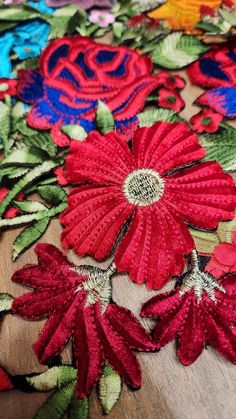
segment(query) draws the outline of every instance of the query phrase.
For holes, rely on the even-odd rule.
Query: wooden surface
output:
[[[142,365],[143,377],[143,385],[139,391],[132,392],[124,385],[120,399],[110,414],[108,419],[232,419],[236,417],[236,368],[209,348],[202,355],[192,366],[186,367],[182,366],[176,357],[174,344],[170,344],[158,353],[152,354],[137,354]],[[31,347],[43,325],[42,321],[32,322],[8,315],[1,324],[0,341],[0,364],[7,368],[12,374],[18,374],[43,371],[44,367],[38,363]],[[9,292],[15,296],[23,293],[27,290],[21,286],[11,283],[10,278],[14,271],[28,263],[36,262],[36,258],[32,248],[23,254],[15,263],[11,263],[11,254],[12,242],[20,230],[14,230],[2,234],[0,238],[0,292]],[[49,394],[26,394],[15,391],[0,394],[0,419],[32,419],[38,408]],[[126,275],[117,275],[113,280],[113,301],[130,308],[137,316],[141,305],[155,293],[149,291],[143,286],[137,286],[130,281]],[[188,104],[181,115],[188,117],[192,114],[197,112],[197,107],[191,105],[193,101],[201,92],[199,88],[187,86],[182,96]],[[54,220],[41,241],[49,242],[60,247],[60,237],[61,227],[58,220]],[[95,390],[90,399],[90,418],[95,419],[102,416],[101,408]],[[63,353],[63,360],[68,361],[70,357],[70,346]],[[69,258],[78,263],[77,258],[70,251]],[[90,261],[88,259],[79,260],[79,264]],[[151,326],[150,322],[143,322],[147,327]],[[181,73],[185,78],[185,74]]]

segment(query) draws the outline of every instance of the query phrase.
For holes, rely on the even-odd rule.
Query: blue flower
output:
[[[0,77],[7,78],[12,77],[12,67],[10,59],[10,53],[12,49],[17,54],[17,58],[22,60],[27,58],[34,57],[38,56],[43,48],[46,46],[47,40],[48,35],[50,30],[50,26],[49,24],[38,19],[36,19],[28,23],[17,26],[0,37]]]
[[[40,0],[38,1],[32,0],[27,2],[27,5],[39,11],[39,12],[51,15],[54,13],[55,9],[48,7],[44,0]]]

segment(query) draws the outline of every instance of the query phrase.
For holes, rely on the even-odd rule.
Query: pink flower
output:
[[[99,10],[95,9],[97,10],[92,10],[89,16],[89,20],[90,22],[98,25],[99,26],[103,28],[109,26],[109,24],[110,24],[114,23],[115,19],[115,18],[109,11],[105,10]]]
[[[191,117],[190,121],[193,130],[199,133],[205,132],[212,133],[217,131],[220,123],[222,122],[223,118],[223,116],[209,109],[205,109],[203,110],[202,110],[197,114]]]

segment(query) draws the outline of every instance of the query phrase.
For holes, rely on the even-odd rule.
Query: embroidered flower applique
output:
[[[185,223],[200,229],[215,229],[219,221],[233,219],[236,200],[234,181],[228,174],[222,172],[220,165],[212,161],[198,163],[205,156],[205,150],[199,145],[196,135],[191,132],[185,123],[175,123],[159,122],[149,128],[142,128],[137,130],[133,139],[132,148],[115,132],[110,132],[102,136],[97,132],[92,132],[83,143],[72,141],[66,167],[66,175],[69,182],[76,185],[83,184],[71,190],[68,202],[68,207],[61,216],[61,221],[65,228],[62,234],[62,243],[65,248],[72,247],[77,254],[81,256],[89,254],[99,260],[106,259],[116,244],[115,261],[118,271],[127,271],[132,280],[140,284],[146,282],[149,288],[161,288],[170,276],[179,275],[184,268],[184,257],[194,249],[194,243]],[[124,225],[127,230],[124,235]]]
[[[73,346],[78,371],[77,396],[83,398],[89,395],[101,376],[103,364],[108,361],[115,371],[132,387],[137,388],[141,386],[141,371],[139,363],[132,350],[150,351],[156,348],[145,330],[130,311],[111,302],[111,277],[115,270],[114,263],[105,271],[92,267],[76,267],[68,262],[61,252],[54,246],[47,244],[37,244],[36,251],[39,261],[39,265],[29,265],[14,273],[12,280],[25,285],[35,290],[13,300],[12,309],[13,313],[28,319],[37,319],[49,317],[38,340],[34,345],[34,349],[40,361],[44,363],[61,352],[70,338],[73,337]]]
[[[192,83],[210,89],[198,98],[196,102],[198,104],[209,107],[227,118],[235,118],[236,114],[236,83],[235,79],[236,65],[236,48],[228,46],[216,45],[210,51],[205,54],[197,61],[191,65],[187,69],[189,77]]]
[[[178,342],[178,347],[177,354],[180,361],[185,365],[190,365],[200,356],[205,346],[210,345],[220,354],[233,363],[236,363],[236,335],[232,328],[236,323],[236,274],[229,274],[220,279],[219,282],[209,273],[200,271],[197,261],[197,256],[194,251],[192,255],[193,261],[192,269],[184,276],[182,285],[172,291],[155,296],[143,305],[141,313],[142,317],[154,317],[159,319],[154,330],[154,338],[159,348],[160,348],[177,338]]]
[[[40,62],[40,71],[22,71],[18,74],[20,79],[18,86],[19,97],[24,101],[34,105],[28,115],[28,124],[39,130],[50,129],[54,140],[58,145],[63,146],[69,143],[69,138],[61,133],[60,127],[64,125],[79,124],[88,132],[95,129],[95,118],[98,100],[105,102],[114,116],[116,128],[121,130],[128,125],[137,124],[137,114],[144,106],[146,98],[157,86],[156,78],[152,74],[152,63],[150,58],[140,54],[123,46],[116,47],[107,45],[97,44],[88,38],[77,36],[73,37],[66,37],[53,41],[43,52]]]
[[[185,107],[185,103],[183,99],[181,97],[179,93],[176,89],[168,89],[163,87],[159,89],[158,94],[159,95],[158,100],[158,105],[161,107],[167,108],[172,110],[176,112],[180,112]]]
[[[210,260],[206,266],[205,270],[214,276],[214,277],[218,279],[225,274],[228,273],[236,272],[236,228],[233,233],[232,243],[223,242],[218,245],[215,249]]]
[[[191,125],[193,130],[199,133],[205,132],[210,133],[216,132],[218,130],[219,126],[223,119],[223,116],[209,109],[203,109],[197,114],[192,116],[190,120]]]

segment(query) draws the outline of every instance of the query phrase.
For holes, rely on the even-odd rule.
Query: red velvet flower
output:
[[[10,207],[6,212],[5,211],[4,218],[14,218],[19,213],[19,209],[14,207]],[[1,203],[7,194],[8,194],[9,191],[10,190],[4,187],[1,187],[0,190],[0,205],[1,207]],[[17,198],[17,200],[21,201],[24,197],[25,196],[21,193],[20,193]]]
[[[197,114],[192,116],[190,120],[191,125],[193,130],[199,133],[205,132],[212,133],[217,131],[220,123],[222,122],[223,118],[223,116],[209,109],[203,109]]]
[[[218,279],[222,276],[227,273],[236,272],[236,228],[233,234],[233,242],[231,243],[222,242],[215,248],[211,259],[206,267],[206,271],[210,273]]]
[[[166,88],[171,90],[173,89],[182,90],[185,86],[186,83],[184,79],[181,77],[177,75],[175,75],[167,71],[161,71],[155,75],[158,83],[158,85],[166,87]]]
[[[146,351],[155,349],[151,339],[145,330],[129,310],[111,303],[111,276],[115,269],[111,267],[105,271],[91,267],[76,267],[68,262],[61,252],[54,246],[47,244],[38,244],[35,249],[39,260],[39,265],[28,265],[14,274],[12,280],[33,288],[33,291],[15,299],[12,307],[13,313],[28,319],[37,319],[49,317],[38,340],[34,345],[34,349],[40,361],[44,363],[61,352],[71,337],[73,337],[73,345],[78,371],[77,394],[82,399],[90,394],[94,385],[98,382],[105,360],[109,363],[126,382],[133,387],[138,388],[141,384],[141,372],[139,362],[131,349]]]
[[[158,92],[159,92],[158,102],[158,106],[170,109],[176,112],[180,112],[185,106],[185,102],[184,101],[181,97],[177,90],[173,89],[160,88]]]
[[[72,247],[79,256],[90,254],[98,260],[103,260],[110,254],[120,233],[124,233],[124,226],[129,227],[121,242],[118,241],[115,259],[119,271],[128,271],[132,280],[140,284],[146,282],[149,288],[160,288],[170,276],[180,274],[184,265],[184,255],[188,254],[194,247],[193,239],[188,231],[186,222],[200,229],[214,229],[220,220],[233,219],[236,199],[233,179],[227,174],[222,172],[220,165],[215,162],[197,163],[205,156],[205,151],[199,144],[196,137],[184,123],[157,122],[153,127],[137,129],[133,140],[132,151],[124,140],[116,132],[110,132],[103,136],[96,132],[91,133],[85,142],[72,142],[67,162],[67,178],[73,184],[88,184],[73,189],[70,194],[68,209],[61,215],[61,221],[66,227],[62,235],[63,247]]]
[[[17,80],[13,79],[0,78],[0,100],[1,100],[7,95],[12,96],[16,95],[16,90]]]
[[[178,343],[178,347],[177,354],[181,362],[185,365],[189,365],[193,363],[203,351],[205,345],[211,345],[220,354],[234,363],[236,363],[236,336],[232,329],[236,322],[236,274],[230,274],[224,277],[218,282],[214,277],[207,273],[201,272],[196,265],[185,277],[181,286],[176,289],[166,293],[155,296],[143,305],[141,313],[142,317],[153,317],[161,319],[157,322],[154,332],[154,338],[159,348],[167,344],[177,337]]]
[[[98,44],[87,38],[78,36],[74,37],[66,37],[53,41],[44,51],[40,60],[40,72],[29,70],[20,72],[18,88],[19,96],[22,100],[34,105],[28,115],[28,124],[39,130],[50,129],[54,140],[58,145],[63,146],[69,144],[69,138],[60,131],[60,127],[64,125],[79,124],[88,132],[95,129],[95,116],[99,100],[105,102],[113,114],[117,130],[124,131],[125,127],[136,124],[138,112],[143,108],[146,98],[157,86],[156,78],[152,74],[152,63],[150,58],[140,54],[123,46],[113,46]]]
[[[144,14],[138,14],[140,15],[131,16],[133,17],[129,18],[128,22],[128,26],[132,27],[136,27],[140,25],[144,24],[148,21],[151,20]]]
[[[7,373],[1,366],[0,368],[0,391],[4,391],[8,390],[13,389],[14,386],[13,385],[8,374]]]

